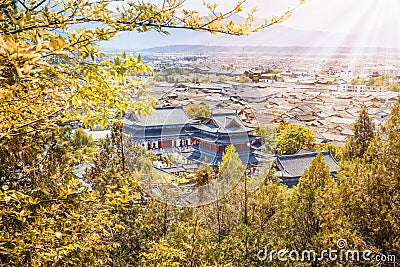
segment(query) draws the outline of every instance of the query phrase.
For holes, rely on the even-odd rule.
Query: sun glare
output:
[[[321,67],[329,61],[337,60],[338,56],[345,46],[352,51],[346,55],[343,55],[343,60],[351,61],[350,65],[356,66],[371,47],[378,48],[383,48],[378,52],[381,59],[386,59],[387,63],[391,60],[387,48],[396,48],[400,47],[400,41],[398,33],[400,30],[400,0],[368,0],[364,1],[354,0],[344,0],[331,1],[309,0],[286,24],[291,27],[306,30],[311,30],[332,33],[331,35],[315,35],[315,40],[309,40],[309,46],[326,47],[337,47],[331,54],[325,54],[320,62]],[[351,58],[347,58],[351,54]]]

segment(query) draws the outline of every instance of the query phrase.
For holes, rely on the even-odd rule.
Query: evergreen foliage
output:
[[[373,140],[374,136],[375,127],[370,117],[369,117],[367,109],[365,107],[360,110],[359,116],[353,127],[354,132],[354,136],[350,137],[347,142],[344,149],[343,155],[344,159],[354,159],[363,157],[363,156],[367,150],[370,143]]]

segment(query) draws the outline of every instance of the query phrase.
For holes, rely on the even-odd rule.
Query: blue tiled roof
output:
[[[199,150],[195,150],[187,159],[192,161],[199,162],[206,162],[211,165],[213,166],[217,166],[219,162],[223,161],[222,160],[222,156],[221,154],[217,154],[205,153],[204,151],[200,152]],[[239,157],[244,164],[249,165],[257,165],[260,163],[259,161],[250,150],[244,153],[239,153]]]
[[[314,151],[308,152],[306,150],[302,150],[298,153],[291,155],[280,155],[276,157],[277,169],[282,173],[282,177],[289,178],[301,177],[303,173],[309,166],[311,162],[319,153]],[[331,173],[336,173],[338,169],[338,164],[329,151],[320,153],[325,157],[326,163],[329,167]]]
[[[181,106],[178,107],[161,107],[157,108],[149,115],[143,116],[139,116],[133,113],[128,113],[125,117],[125,124],[130,125],[139,126],[143,126],[147,127],[152,126],[178,125],[183,125],[196,122],[188,116]]]
[[[235,112],[225,113],[213,114],[210,118],[205,124],[195,125],[194,127],[204,132],[219,133],[246,133],[250,131],[255,130],[255,128],[246,127],[241,120]]]

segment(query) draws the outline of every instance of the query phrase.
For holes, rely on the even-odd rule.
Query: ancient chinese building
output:
[[[277,175],[288,187],[292,187],[298,184],[300,178],[304,172],[309,166],[311,162],[318,154],[319,152],[301,149],[295,154],[291,155],[279,155],[276,157],[276,161]],[[331,175],[336,175],[338,168],[338,163],[333,157],[329,151],[321,152],[324,157],[328,166],[329,166]]]
[[[228,145],[234,145],[239,157],[246,166],[257,166],[259,162],[257,158],[254,155],[254,150],[253,145],[260,137],[250,134],[250,132],[256,130],[255,128],[245,126],[235,112],[227,112],[223,113],[213,114],[205,123],[192,125],[195,130],[198,130],[193,132],[192,137],[194,145],[193,146],[194,150],[189,159],[193,161],[209,163],[215,170],[218,168],[218,163],[222,161],[222,155]]]
[[[186,147],[192,144],[191,137],[193,130],[192,125],[198,122],[188,117],[182,107],[162,107],[158,108],[149,115],[143,116],[139,116],[133,113],[130,113],[125,116],[124,132],[132,136],[132,141],[137,144],[140,144],[150,150],[161,150],[165,148],[180,147]]]

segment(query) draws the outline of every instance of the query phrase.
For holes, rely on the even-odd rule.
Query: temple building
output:
[[[158,108],[149,115],[143,116],[139,116],[133,113],[129,113],[125,116],[124,131],[127,134],[131,135],[133,143],[139,144],[145,147],[149,150],[162,150],[166,148],[170,148],[187,147],[193,143],[191,138],[194,128],[191,126],[199,122],[190,118],[183,109],[182,107],[163,107]]]
[[[192,136],[194,145],[193,146],[194,149],[192,154],[189,159],[196,162],[206,162],[212,166],[214,170],[218,170],[218,165],[222,160],[222,155],[228,145],[234,145],[236,150],[245,166],[254,168],[259,164],[259,160],[255,157],[253,145],[261,137],[249,134],[257,128],[245,126],[242,121],[235,112],[228,112],[213,114],[211,116],[205,123],[201,124],[193,125],[193,128],[198,130],[193,132]]]
[[[153,111],[150,115],[140,116],[130,113],[125,116],[124,132],[132,136],[132,142],[162,154],[164,150],[181,152],[187,162],[183,165],[170,167],[165,171],[175,173],[184,172],[204,162],[209,164],[217,172],[219,163],[222,162],[222,155],[228,145],[234,145],[241,160],[247,168],[247,172],[251,175],[257,174],[258,167],[261,167],[266,158],[260,148],[260,137],[250,133],[258,128],[246,126],[234,111],[214,112],[209,119],[202,123],[189,117],[182,107],[161,107]],[[278,177],[289,187],[296,186],[304,171],[319,152],[300,149],[295,155],[275,155],[275,164]],[[333,177],[337,172],[338,164],[329,151],[322,153]]]
[[[163,107],[157,109],[149,115],[143,116],[138,116],[134,113],[130,113],[125,116],[124,132],[132,136],[132,141],[145,147],[149,150],[153,150],[162,151],[168,148],[191,148],[192,152],[187,158],[190,162],[198,164],[205,162],[209,163],[215,171],[218,169],[218,163],[222,161],[222,155],[228,145],[234,145],[241,159],[245,166],[255,168],[259,163],[259,159],[255,157],[253,145],[261,138],[249,133],[257,129],[245,126],[242,121],[234,111],[227,111],[220,113],[213,113],[205,123],[189,118],[182,107]]]
[[[317,156],[319,152],[301,149],[293,155],[278,155],[276,158],[276,163],[277,175],[288,187],[292,187],[296,185],[306,168],[308,168],[312,160]],[[321,153],[324,157],[329,168],[332,176],[336,175],[338,168],[338,163],[333,157],[329,150]]]

